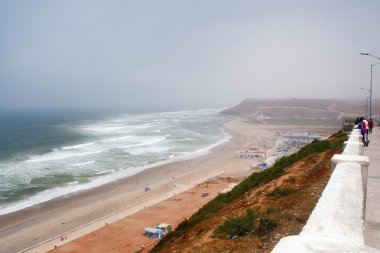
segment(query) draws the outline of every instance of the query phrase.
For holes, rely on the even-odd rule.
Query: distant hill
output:
[[[291,98],[287,99],[248,99],[235,106],[220,112],[225,115],[232,115],[248,117],[254,120],[268,121],[283,120],[314,120],[328,122],[336,121],[339,116],[343,113],[357,113],[358,115],[365,115],[367,111],[367,106],[363,100],[347,100],[325,99],[302,99]],[[372,108],[372,115],[379,114],[380,110],[379,102],[374,100]]]

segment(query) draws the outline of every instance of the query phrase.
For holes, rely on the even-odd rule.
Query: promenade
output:
[[[373,128],[373,133],[369,135],[370,142],[369,146],[364,148],[364,155],[369,157],[370,163],[368,170],[367,193],[366,205],[365,220],[365,240],[367,245],[375,248],[380,249],[380,127]]]

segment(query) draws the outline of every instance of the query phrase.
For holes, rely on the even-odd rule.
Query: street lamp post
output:
[[[366,98],[366,116],[369,117],[370,113],[370,101],[371,97],[370,96]],[[367,88],[360,87],[361,89],[366,91],[369,92],[370,95],[370,90],[365,89]]]
[[[368,97],[367,98],[367,102],[366,100],[367,104],[366,103],[367,107],[367,118],[370,112],[370,99],[372,98]],[[371,118],[370,116],[369,118]]]
[[[369,88],[370,96],[369,113],[369,118],[372,118],[372,74],[373,66],[374,66],[380,63],[380,62],[379,62],[375,64],[371,64],[371,69],[370,86],[370,90]],[[362,53],[359,54],[363,55],[370,56],[377,59],[378,60],[380,60],[380,58],[375,56],[371,54],[362,52]]]

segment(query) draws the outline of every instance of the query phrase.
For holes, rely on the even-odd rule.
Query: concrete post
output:
[[[339,163],[345,162],[349,162],[356,163],[360,164],[361,169],[361,173],[363,189],[363,218],[365,214],[365,209],[367,193],[367,187],[368,171],[368,167],[370,163],[369,161],[369,157],[360,155],[335,154],[331,160],[332,166],[331,165],[332,169]]]

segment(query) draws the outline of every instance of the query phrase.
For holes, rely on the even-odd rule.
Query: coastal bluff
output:
[[[194,215],[178,226],[174,232],[169,234],[156,245],[152,252],[266,252],[270,252],[282,238],[300,233],[305,225],[319,200],[326,185],[330,178],[331,168],[331,157],[342,152],[343,143],[347,140],[345,133],[340,132],[323,141],[316,141],[304,147],[297,153],[279,160],[271,167],[259,173],[254,173],[243,181],[228,193],[221,194],[203,207]],[[246,223],[252,223],[252,227],[245,227]]]

